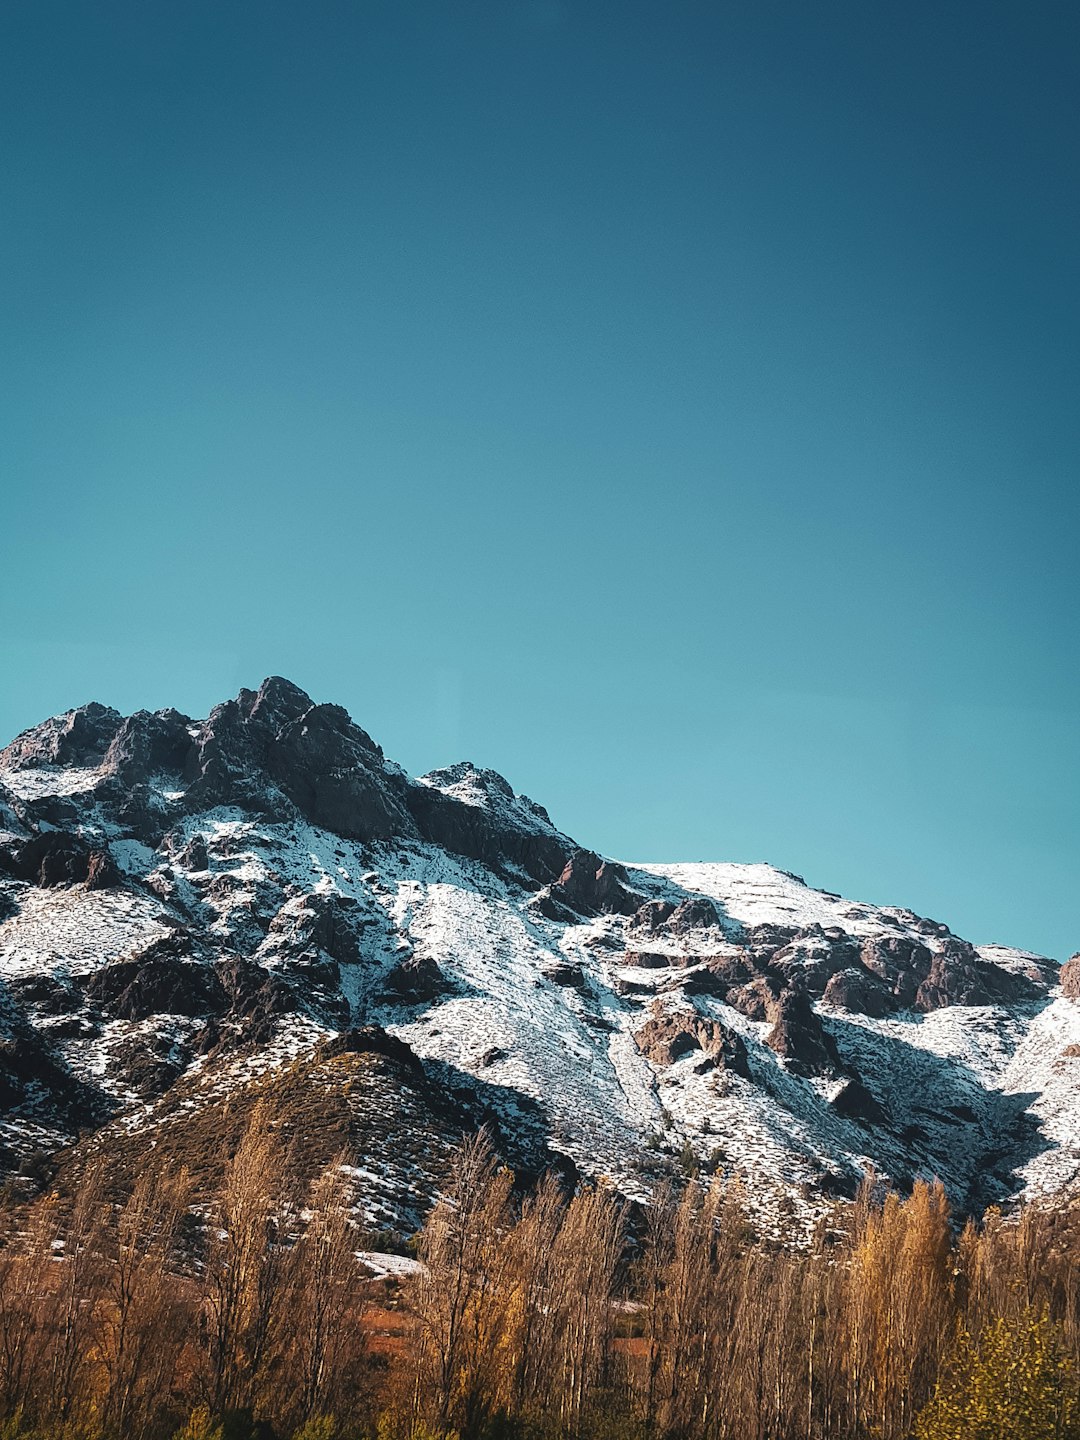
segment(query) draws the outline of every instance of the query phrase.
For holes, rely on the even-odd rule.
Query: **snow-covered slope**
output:
[[[486,1122],[515,1166],[610,1175],[629,1197],[642,1197],[672,1167],[741,1172],[759,1208],[798,1223],[832,1194],[850,1192],[868,1164],[905,1186],[917,1175],[941,1175],[960,1205],[975,1208],[1025,1190],[1073,1187],[1080,1172],[1080,1128],[1073,1119],[1080,1076],[1080,1006],[1050,960],[996,946],[975,947],[908,910],[851,903],[764,864],[618,865],[581,848],[498,775],[464,764],[411,781],[339,707],[317,705],[290,683],[273,678],[195,722],[172,711],[126,717],[88,705],[17,738],[0,757],[0,1164],[36,1176],[78,1139],[131,1165],[147,1144],[173,1147],[196,1172],[244,1104],[275,1095],[306,1145],[348,1140],[359,1194],[376,1223],[413,1225],[455,1134]]]

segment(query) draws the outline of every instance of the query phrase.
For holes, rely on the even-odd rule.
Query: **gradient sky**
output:
[[[1080,690],[1077,551],[1080,514],[1080,12],[1075,3],[655,0],[353,0],[11,1],[0,8],[0,735],[94,697],[123,709],[174,704],[192,714],[273,672],[344,705],[413,772],[466,757],[499,769],[585,844],[624,858],[769,860],[850,897],[910,905],[967,935],[1067,955],[1080,947]]]

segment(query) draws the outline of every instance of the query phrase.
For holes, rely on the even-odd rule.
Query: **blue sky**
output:
[[[766,859],[856,898],[906,904],[967,934],[1067,955],[1080,946],[1078,597],[1080,14],[1074,5],[656,0],[166,4],[33,0],[0,9],[0,480],[0,733],[94,697],[126,709],[172,703],[195,714],[267,673],[285,673],[320,698],[339,701],[414,772],[464,757],[498,768],[586,844],[627,859]]]

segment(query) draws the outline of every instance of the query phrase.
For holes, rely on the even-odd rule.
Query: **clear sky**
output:
[[[499,769],[584,843],[622,858],[768,860],[854,898],[910,905],[966,934],[1066,955],[1080,947],[1080,581],[1080,10],[1074,1],[488,0],[182,0],[11,0],[0,8],[0,733],[93,698],[127,709],[175,704],[193,714],[274,672],[344,705],[414,773],[464,757]]]

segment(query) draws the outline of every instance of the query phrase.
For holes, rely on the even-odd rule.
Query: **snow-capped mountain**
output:
[[[616,864],[580,847],[497,774],[464,763],[411,780],[339,706],[316,704],[290,682],[274,677],[195,722],[173,710],[124,716],[95,703],[47,721],[0,750],[0,1167],[27,1183],[104,1153],[116,1175],[130,1174],[153,1147],[211,1179],[254,1102],[270,1104],[299,1161],[314,1163],[349,1149],[358,1196],[374,1223],[399,1229],[417,1223],[449,1148],[464,1130],[486,1122],[515,1166],[609,1175],[629,1197],[642,1197],[673,1164],[742,1173],[754,1203],[796,1223],[830,1195],[849,1192],[869,1164],[902,1187],[918,1175],[940,1175],[961,1207],[1075,1185],[1080,1168],[1080,968],[1000,946],[975,946],[905,909],[851,903],[764,864]]]

